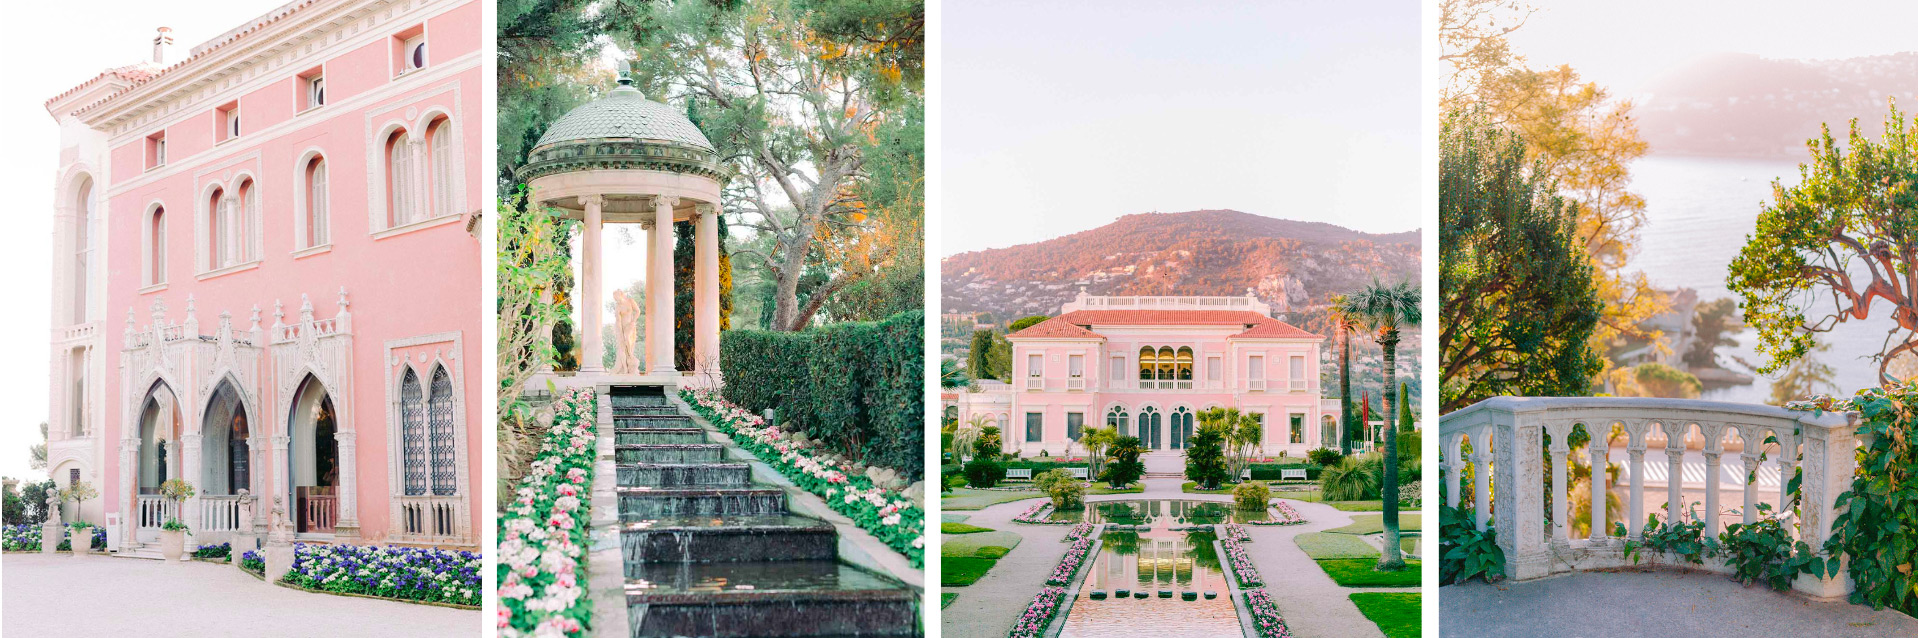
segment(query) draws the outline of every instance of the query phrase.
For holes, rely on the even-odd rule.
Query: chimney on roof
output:
[[[151,62],[157,65],[161,65],[165,63],[165,56],[167,48],[172,44],[173,40],[172,36],[170,35],[171,29],[167,27],[159,27],[154,42]]]

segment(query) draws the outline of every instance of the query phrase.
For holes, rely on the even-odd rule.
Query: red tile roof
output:
[[[1010,336],[1029,338],[1073,338],[1104,339],[1084,326],[1098,325],[1234,325],[1248,328],[1232,338],[1298,338],[1315,339],[1323,337],[1252,311],[1202,310],[1081,310],[1055,317],[1015,333]]]

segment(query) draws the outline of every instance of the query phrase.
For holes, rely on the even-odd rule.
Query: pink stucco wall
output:
[[[242,84],[142,130],[114,137],[110,153],[114,180],[108,203],[110,251],[105,329],[108,353],[117,358],[129,309],[139,327],[148,325],[150,304],[163,298],[171,323],[183,321],[188,296],[194,299],[203,333],[211,334],[222,311],[233,313],[235,330],[247,329],[252,308],[261,308],[263,327],[272,325],[275,301],[285,304],[286,323],[296,322],[302,295],[308,295],[319,318],[334,316],[340,289],[345,288],[353,317],[351,388],[328,388],[336,397],[349,394],[357,446],[357,508],[363,536],[376,540],[391,529],[387,498],[395,478],[389,470],[390,389],[388,341],[458,331],[463,350],[457,353],[465,447],[464,472],[470,501],[478,501],[483,438],[479,408],[490,396],[481,374],[481,245],[464,227],[483,200],[481,128],[480,4],[442,3],[444,10],[423,18],[432,53],[428,67],[396,78],[390,70],[391,38],[379,38],[344,50],[320,48],[262,85]],[[437,110],[452,118],[464,174],[464,205],[456,219],[389,236],[377,236],[368,215],[369,147],[375,134],[395,121],[411,127]],[[194,248],[203,241],[192,217],[206,214],[199,202],[209,185],[243,173],[253,175],[261,192],[260,262],[258,267],[201,279]],[[331,250],[296,257],[294,199],[301,155],[315,148],[325,155],[329,173]],[[155,202],[166,207],[167,279],[164,289],[143,291],[142,225]],[[118,442],[128,424],[121,374],[107,378],[106,440]],[[216,144],[213,106],[238,99],[244,131],[239,138]],[[294,74],[323,66],[327,86],[326,105],[300,113],[304,94]],[[162,129],[169,143],[167,166],[148,171],[144,168],[145,138]],[[122,509],[121,471],[111,450],[103,490],[110,512]],[[263,363],[258,400],[263,408],[293,399],[276,395],[270,363]],[[287,424],[271,422],[272,409],[261,409],[253,427],[281,435]],[[277,471],[268,453],[252,471],[269,479]],[[479,530],[483,506],[470,507],[469,530]]]

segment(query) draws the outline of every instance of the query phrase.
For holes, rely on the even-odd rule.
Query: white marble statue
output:
[[[638,322],[640,310],[637,302],[623,290],[614,290],[613,295],[615,304],[617,341],[615,363],[611,373],[616,374],[637,374],[639,370],[639,361],[634,351],[637,344],[638,334]]]

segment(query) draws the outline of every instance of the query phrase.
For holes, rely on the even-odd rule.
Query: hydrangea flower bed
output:
[[[1248,554],[1236,539],[1227,538],[1220,541],[1225,551],[1228,565],[1238,580],[1242,588],[1255,588],[1264,586],[1262,577],[1254,566]]]
[[[593,424],[597,409],[592,389],[576,388],[565,391],[554,404],[554,414],[537,455],[515,492],[515,502],[499,517],[498,568],[498,634],[499,638],[548,637],[584,635],[592,620],[591,602],[586,593],[582,561],[589,535],[590,499],[596,442]]]
[[[701,416],[743,448],[778,471],[801,488],[824,499],[828,506],[851,519],[859,526],[907,558],[913,567],[922,567],[924,559],[925,514],[923,509],[902,492],[877,488],[865,476],[853,473],[851,467],[826,461],[814,453],[813,445],[795,440],[777,427],[767,425],[764,419],[725,401],[713,390],[682,390],[681,397]]]
[[[1082,537],[1075,541],[1068,549],[1046,582],[1047,585],[1064,586],[1070,584],[1078,570],[1085,561],[1088,552],[1093,544],[1093,539],[1089,537]]]
[[[1242,525],[1234,523],[1226,523],[1222,525],[1222,540],[1229,540],[1239,542],[1251,542],[1249,531]]]
[[[1245,591],[1244,598],[1256,629],[1262,638],[1292,638],[1289,629],[1278,613],[1268,594],[1264,588],[1255,588]]]
[[[1277,518],[1259,521],[1248,521],[1248,524],[1266,526],[1277,526],[1301,524],[1307,521],[1288,504],[1281,500],[1273,502],[1273,510],[1277,513]]]
[[[1012,520],[1019,523],[1042,525],[1071,525],[1073,521],[1048,520],[1047,518],[1054,509],[1051,501],[1043,501],[1036,504]]]
[[[218,545],[201,545],[196,548],[193,554],[194,558],[204,558],[225,559],[231,557],[231,547],[230,543],[222,543]]]
[[[264,573],[264,564],[262,556],[256,551],[250,550],[241,554],[240,561],[240,567],[257,575]]]
[[[405,600],[478,606],[481,594],[481,555],[473,552],[391,546],[334,545],[294,543],[294,561],[283,582],[311,589]]]
[[[1059,604],[1065,593],[1064,587],[1046,586],[1038,593],[1008,634],[1008,638],[1037,638],[1043,635],[1052,618],[1058,612]]]
[[[6,551],[39,551],[41,540],[41,529],[39,525],[6,525],[0,539],[0,546]]]

